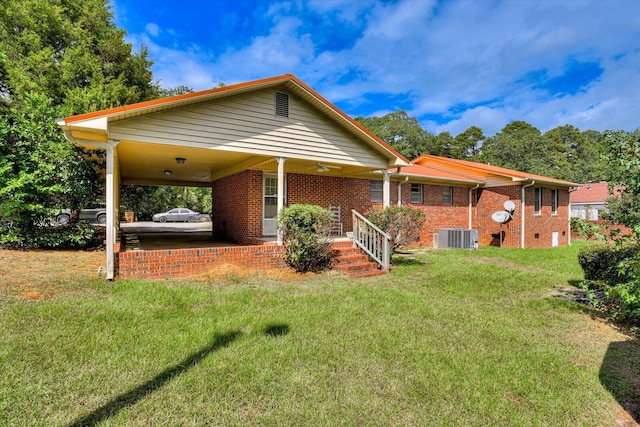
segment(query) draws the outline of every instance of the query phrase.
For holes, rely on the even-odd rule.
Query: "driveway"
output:
[[[139,221],[141,222],[121,223],[120,226],[123,233],[130,234],[159,233],[183,233],[204,232],[212,230],[212,222],[180,223],[164,223],[148,221]]]

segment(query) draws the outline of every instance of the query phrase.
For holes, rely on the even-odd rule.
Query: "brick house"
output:
[[[579,184],[479,163],[428,155],[424,155],[412,161],[409,167],[402,168],[398,178],[407,180],[401,187],[401,203],[421,207],[427,215],[428,220],[420,236],[420,243],[426,246],[433,246],[434,236],[440,228],[459,228],[478,229],[479,245],[501,245],[507,247],[536,248],[570,245],[569,207],[569,195]],[[513,203],[514,208],[508,221],[501,224],[492,220],[492,213],[505,210],[504,204],[509,201]]]
[[[424,208],[429,220],[419,242],[431,247],[434,231],[442,227],[479,228],[481,244],[489,244],[496,227],[490,221],[490,213],[504,200],[527,201],[525,220],[520,217],[521,204],[517,208],[504,240],[506,246],[539,247],[567,243],[568,189],[574,184],[478,164],[422,155],[412,163],[291,74],[125,106],[61,119],[57,122],[68,140],[81,147],[106,151],[105,180],[107,211],[107,249],[107,277],[114,279],[118,261],[121,273],[125,270],[142,277],[158,277],[199,273],[220,260],[264,266],[281,266],[281,248],[261,245],[265,238],[276,237],[274,217],[285,205],[301,203],[340,207],[343,231],[352,231],[352,210],[363,213],[375,206],[388,206],[392,203],[410,203]],[[156,251],[152,254],[118,252],[120,184],[199,186],[210,187],[212,192],[212,239],[244,245],[239,248],[184,251]],[[538,197],[540,212],[534,213],[533,198]],[[551,233],[562,233],[553,241]],[[146,272],[135,266],[145,264]]]

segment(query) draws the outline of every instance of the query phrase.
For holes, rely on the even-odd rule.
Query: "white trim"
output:
[[[522,204],[521,213],[521,248],[525,250],[525,218],[526,208],[525,210],[526,204],[525,199],[526,195],[526,191],[525,189],[534,185],[536,181],[532,181],[530,184],[522,186],[521,193]]]
[[[287,158],[281,157],[277,157],[276,160],[278,164],[277,185],[277,212],[276,217],[280,213],[284,206],[285,179],[284,172],[284,164]],[[282,237],[280,233],[276,229],[277,237],[277,242],[280,246],[282,243]]]

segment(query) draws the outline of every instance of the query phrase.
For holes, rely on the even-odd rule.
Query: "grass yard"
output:
[[[396,266],[389,276],[356,280],[333,274],[303,276],[251,272],[230,268],[217,273],[186,279],[159,282],[126,280],[109,283],[93,278],[103,254],[86,254],[79,266],[75,252],[50,254],[68,259],[55,279],[24,252],[0,251],[0,425],[97,425],[120,426],[174,425],[230,425],[475,426],[498,425],[521,426],[630,426],[640,419],[640,349],[638,340],[604,321],[582,305],[549,295],[583,278],[575,257],[582,242],[573,247],[533,250],[482,247],[479,251],[429,251],[395,257]]]

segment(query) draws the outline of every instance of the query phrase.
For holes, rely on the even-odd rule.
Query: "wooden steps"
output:
[[[342,272],[352,278],[358,278],[369,277],[387,274],[385,270],[379,269],[377,263],[369,261],[369,257],[358,248],[354,247],[352,241],[340,241],[333,243],[332,248],[334,252],[334,257],[332,261],[332,268]]]

